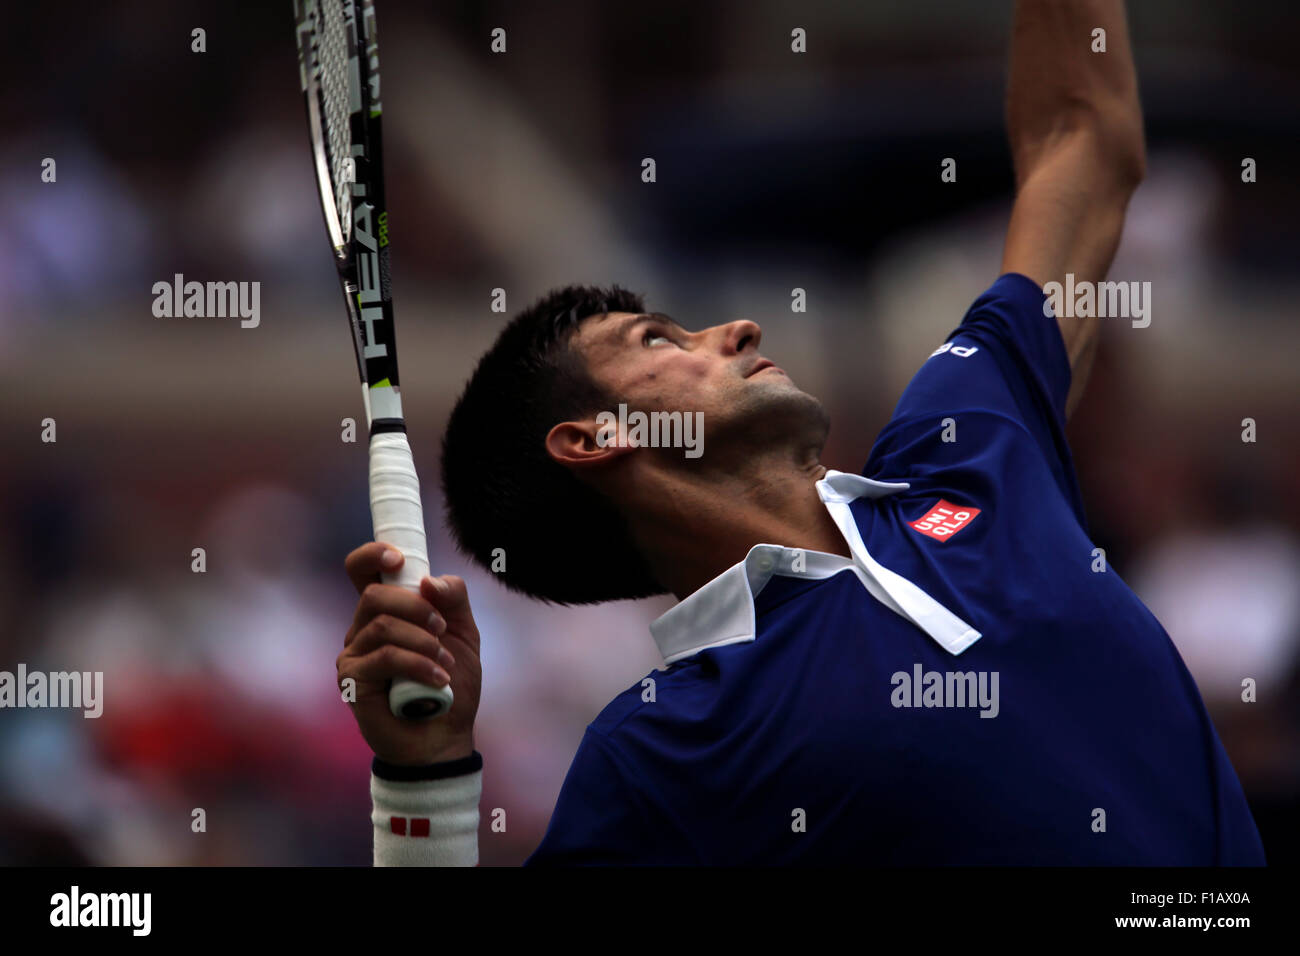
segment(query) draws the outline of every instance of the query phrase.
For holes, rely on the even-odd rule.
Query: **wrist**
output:
[[[423,742],[384,741],[385,744],[397,743],[397,746],[370,746],[374,756],[388,766],[423,767],[468,757],[474,752],[472,732],[467,734],[457,734],[453,738],[430,745]]]
[[[441,753],[438,758],[428,763],[415,765],[389,763],[377,755],[372,760],[372,772],[374,776],[384,780],[408,782],[421,781],[430,781],[475,773],[481,770],[483,763],[482,756],[470,746],[468,752],[463,752],[458,748]]]

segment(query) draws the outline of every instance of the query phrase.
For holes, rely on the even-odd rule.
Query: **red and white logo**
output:
[[[922,518],[910,523],[911,527],[921,533],[941,541],[946,540],[970,524],[973,519],[980,514],[981,509],[966,505],[959,505],[940,499],[932,509]]]

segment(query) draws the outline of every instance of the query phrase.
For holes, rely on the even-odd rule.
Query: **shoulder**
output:
[[[647,718],[652,712],[659,721],[668,714],[664,704],[673,699],[673,695],[664,696],[665,690],[686,688],[696,681],[698,668],[694,658],[688,658],[661,669],[654,670],[620,693],[606,706],[588,726],[589,731],[609,740],[614,740],[647,723]]]

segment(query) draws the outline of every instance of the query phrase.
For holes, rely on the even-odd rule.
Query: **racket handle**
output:
[[[383,573],[382,578],[385,584],[395,584],[418,593],[420,580],[429,573],[426,539],[419,485],[407,436],[402,432],[382,432],[370,436],[370,476],[369,485],[373,528],[376,540],[394,545],[404,556],[404,563],[396,573]],[[396,717],[424,721],[438,717],[450,710],[453,696],[450,686],[437,688],[408,679],[400,678],[393,681],[389,691],[390,708]]]

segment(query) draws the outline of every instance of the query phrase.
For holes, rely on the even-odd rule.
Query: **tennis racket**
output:
[[[383,575],[384,582],[419,591],[419,582],[429,571],[422,504],[401,406],[390,284],[390,243],[382,170],[380,80],[374,0],[294,0],[301,85],[306,101],[312,148],[325,221],[347,306],[369,433],[369,489],[374,537],[398,548],[406,558],[399,573]],[[417,720],[438,717],[450,708],[453,697],[450,687],[436,688],[401,678],[390,685],[389,704],[395,716]]]

